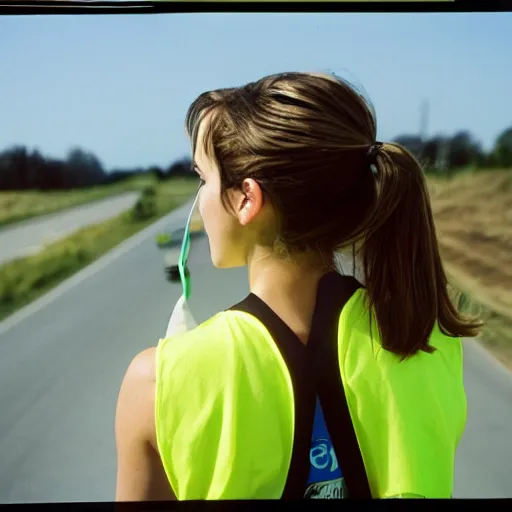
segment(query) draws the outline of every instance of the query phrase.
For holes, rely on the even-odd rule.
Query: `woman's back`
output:
[[[482,323],[459,312],[449,295],[423,170],[414,155],[398,144],[377,142],[377,119],[367,99],[345,81],[329,75],[310,73],[281,73],[239,87],[205,92],[192,103],[186,115],[186,129],[191,141],[195,170],[200,177],[199,210],[207,233],[212,264],[218,268],[248,267],[251,308],[273,310],[289,325],[288,335],[272,336],[267,324],[248,311],[226,310],[190,332],[161,341],[157,352],[155,417],[153,383],[149,383],[144,401],[128,370],[119,412],[120,460],[124,460],[118,479],[119,494],[133,498],[134,481],[152,497],[151,482],[158,480],[163,495],[170,495],[160,459],[178,499],[209,498],[281,498],[287,478],[294,439],[297,388],[281,351],[285,342],[305,365],[308,361],[308,337],[317,279],[335,269],[337,252],[351,247],[356,251],[365,288],[355,292],[341,313],[337,340],[339,365],[353,424],[374,498],[408,494],[430,497],[450,497],[453,485],[455,448],[464,428],[467,407],[463,387],[461,338],[477,335]],[[144,446],[135,449],[124,415],[135,414],[130,392],[151,412],[139,437]],[[322,467],[327,463],[319,455],[325,448],[314,441],[310,459]],[[158,451],[157,466],[147,443]],[[340,481],[332,462],[333,480]]]
[[[160,342],[157,357],[157,380],[156,423],[158,446],[164,467],[178,499],[270,499],[281,498],[288,474],[293,444],[295,416],[294,392],[289,369],[282,354],[292,346],[299,358],[306,348],[291,332],[274,340],[258,313],[267,306],[253,293],[239,307],[220,313],[191,332]],[[403,494],[415,494],[428,497],[450,497],[453,485],[454,452],[465,425],[466,404],[462,378],[462,352],[460,339],[445,336],[436,327],[429,342],[437,349],[431,354],[421,352],[402,362],[398,356],[381,348],[377,329],[370,335],[370,319],[365,303],[365,290],[360,288],[344,307],[339,319],[338,342],[339,363],[350,412],[374,498]],[[310,461],[315,461],[315,445],[317,467],[336,472],[337,462],[317,448],[319,439],[312,439]]]

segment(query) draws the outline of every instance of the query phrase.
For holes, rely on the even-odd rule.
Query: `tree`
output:
[[[483,152],[480,143],[475,140],[469,131],[459,131],[449,139],[448,160],[448,167],[452,169],[460,168],[477,165],[479,161],[481,162],[483,158]]]
[[[512,126],[499,135],[495,143],[494,148],[492,152],[493,158],[497,166],[507,168],[512,167]]]
[[[30,171],[28,180],[29,186],[28,188],[31,188],[43,190],[45,189],[45,174],[46,162],[44,158],[38,150],[34,150],[29,157],[29,171]]]
[[[105,179],[105,173],[102,165],[96,156],[90,152],[86,152],[79,148],[73,148],[68,154],[66,162],[68,176],[67,185],[70,187],[80,187],[97,185],[102,183]]]
[[[0,181],[2,184],[2,188],[9,190],[14,190],[26,188],[28,180],[28,156],[26,148],[23,146],[14,146],[5,151],[2,155],[1,164],[1,176]]]
[[[68,188],[66,185],[66,167],[63,161],[55,159],[46,160],[44,171],[44,189],[49,190],[60,190]]]
[[[194,175],[194,172],[192,168],[192,162],[190,158],[183,158],[176,161],[169,167],[167,174],[171,177],[190,177]]]
[[[135,176],[134,175],[133,171],[120,169],[114,169],[106,175],[105,182],[108,183],[117,183],[125,180],[133,176]]]
[[[449,140],[446,136],[438,135],[427,140],[424,145],[422,157],[424,164],[427,170],[444,171],[447,166],[447,151],[449,144]]]
[[[157,166],[153,166],[149,168],[148,172],[154,176],[158,181],[163,181],[166,177],[166,176],[163,170]]]
[[[397,136],[394,140],[394,142],[403,146],[409,151],[417,158],[421,157],[423,146],[423,142],[420,136],[414,135],[404,135]]]

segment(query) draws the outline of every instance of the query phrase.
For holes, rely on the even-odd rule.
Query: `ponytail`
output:
[[[375,155],[377,191],[377,202],[363,236],[361,252],[368,303],[376,318],[383,347],[405,358],[421,350],[431,353],[434,349],[429,345],[429,339],[436,322],[443,333],[453,337],[475,337],[484,323],[479,320],[462,315],[450,300],[447,280],[441,260],[426,181],[420,165],[409,151],[397,144],[384,144]]]

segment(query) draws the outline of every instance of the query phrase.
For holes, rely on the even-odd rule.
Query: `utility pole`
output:
[[[448,159],[449,155],[450,145],[449,139],[443,136],[439,139],[436,158],[435,167],[438,171],[446,171],[448,164]]]
[[[444,139],[441,145],[440,158],[440,168],[442,171],[446,171],[448,166],[448,159],[450,147],[449,141],[448,139]]]

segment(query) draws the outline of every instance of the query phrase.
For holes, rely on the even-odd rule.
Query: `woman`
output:
[[[400,496],[451,497],[455,451],[466,421],[466,400],[463,386],[461,337],[475,336],[482,323],[459,314],[450,300],[438,247],[426,183],[418,162],[401,145],[376,143],[376,121],[366,100],[346,82],[324,74],[287,73],[270,76],[242,87],[204,93],[196,99],[187,113],[187,130],[192,142],[195,168],[201,179],[199,206],[209,240],[212,263],[220,269],[248,265],[251,295],[238,305],[218,314],[192,331],[165,340],[136,356],[128,369],[120,391],[116,422],[118,457],[117,500],[282,498],[289,495],[291,466],[308,463],[308,473],[299,478],[301,496],[322,497],[346,495],[343,476],[349,468],[337,462],[344,460],[344,447],[332,449],[337,426],[328,428],[320,406],[316,404],[313,435],[307,438],[309,457],[296,455],[298,439],[312,432],[297,388],[307,386],[292,367],[307,369],[307,351],[314,321],[331,302],[326,290],[337,286],[340,251],[357,247],[360,281],[339,305],[334,304],[335,352],[322,362],[335,365],[345,396],[373,498]]]

